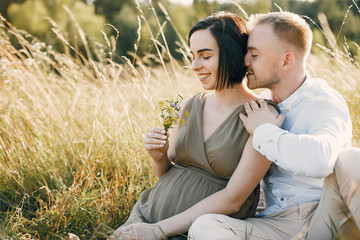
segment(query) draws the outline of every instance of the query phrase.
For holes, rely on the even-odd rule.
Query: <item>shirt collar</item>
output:
[[[293,93],[290,96],[280,103],[278,105],[282,113],[283,112],[290,112],[298,103],[304,99],[304,95],[307,91],[308,93],[308,89],[311,88],[311,82],[312,82],[310,77],[306,76],[304,81],[300,87]]]

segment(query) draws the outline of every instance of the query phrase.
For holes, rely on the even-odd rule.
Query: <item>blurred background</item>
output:
[[[51,29],[56,26],[61,32],[65,32],[67,36],[64,36],[71,44],[80,48],[84,47],[73,20],[65,10],[64,5],[70,10],[87,37],[90,44],[100,43],[105,44],[103,33],[109,35],[120,35],[116,44],[116,61],[121,61],[121,56],[131,56],[135,51],[137,56],[142,57],[155,51],[152,42],[149,30],[153,31],[155,36],[159,32],[158,23],[162,26],[171,54],[177,59],[182,58],[182,54],[178,52],[179,44],[179,34],[186,40],[186,36],[190,27],[199,20],[216,11],[224,10],[233,12],[243,16],[243,12],[233,3],[239,4],[247,14],[284,10],[294,12],[308,17],[310,25],[314,31],[315,43],[326,46],[325,36],[321,32],[319,16],[326,16],[328,23],[334,35],[334,40],[340,45],[346,41],[353,56],[359,56],[359,49],[356,43],[360,42],[360,18],[359,9],[355,6],[360,4],[360,0],[238,0],[234,1],[218,0],[160,0],[149,1],[141,0],[20,0],[0,0],[0,13],[18,28],[28,31],[40,40],[52,45],[57,51],[65,51],[63,44]],[[140,36],[141,40],[136,48],[134,46]],[[139,17],[141,10],[146,19]],[[163,43],[162,38],[158,40]],[[143,26],[148,24],[148,28]]]

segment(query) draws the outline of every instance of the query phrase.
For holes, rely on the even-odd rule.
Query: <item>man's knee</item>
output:
[[[341,175],[347,178],[351,178],[355,180],[357,179],[360,180],[360,175],[358,174],[358,170],[360,167],[360,148],[359,148],[351,147],[353,148],[348,148],[341,151],[338,157],[337,162],[335,166],[335,172],[337,175]]]
[[[189,238],[190,239],[203,239],[199,237],[199,236],[205,233],[206,233],[210,232],[207,230],[212,229],[213,229],[217,222],[216,220],[216,216],[219,214],[206,214],[197,218],[192,224],[188,232]]]

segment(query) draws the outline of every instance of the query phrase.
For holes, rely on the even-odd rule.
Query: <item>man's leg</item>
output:
[[[341,152],[338,158],[333,174],[325,178],[323,191],[319,205],[314,214],[309,226],[309,232],[307,236],[308,240],[317,239],[315,240],[340,238],[343,239],[360,239],[360,175],[359,171],[360,167],[360,148],[349,148]]]
[[[304,235],[307,229],[303,229],[303,226],[307,226],[312,214],[318,203],[310,203],[297,206],[291,207],[278,213],[259,218],[249,218],[245,220],[241,220],[218,214],[210,214],[204,215],[196,219],[189,230],[188,240],[243,240],[247,239],[254,240],[287,240],[291,239],[295,236],[300,236],[299,239]]]
[[[188,237],[189,240],[222,240],[245,239],[249,239],[260,240],[269,239],[261,230],[246,221],[233,218],[225,215],[217,214],[205,214],[207,215],[200,216],[191,226],[189,230]]]

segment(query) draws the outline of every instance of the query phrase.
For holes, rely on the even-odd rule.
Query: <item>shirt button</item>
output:
[[[284,198],[280,198],[280,201],[284,201]]]
[[[274,159],[274,161],[276,164],[278,160],[276,159]]]
[[[274,184],[270,182],[269,184],[272,186]]]
[[[261,149],[261,147],[262,146],[258,145],[258,149]]]

